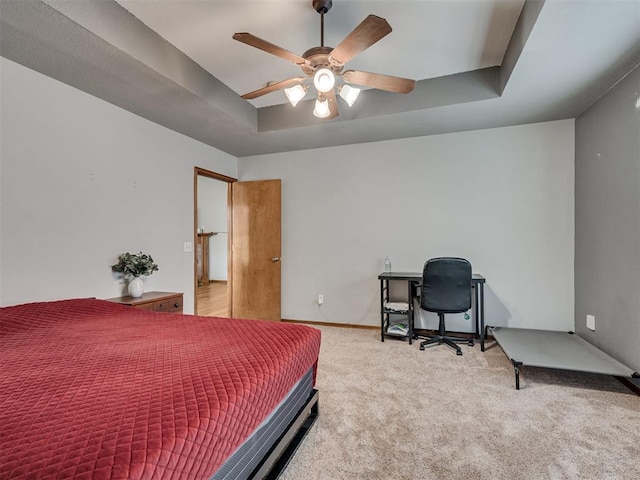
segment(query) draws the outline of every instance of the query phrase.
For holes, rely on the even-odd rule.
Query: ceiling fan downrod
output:
[[[330,10],[332,6],[332,0],[313,0],[312,3],[313,7],[321,16],[321,37],[320,46],[324,48],[324,14]]]

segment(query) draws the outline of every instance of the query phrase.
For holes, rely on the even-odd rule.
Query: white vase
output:
[[[144,292],[144,287],[143,280],[139,277],[135,277],[131,279],[128,285],[128,291],[130,296],[136,298],[141,297]]]

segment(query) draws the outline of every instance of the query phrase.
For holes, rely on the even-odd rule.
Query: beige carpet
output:
[[[320,417],[283,474],[281,480],[385,479],[640,479],[640,398],[612,377],[525,367],[521,374],[521,391],[515,391],[513,368],[498,346],[481,353],[479,347],[462,346],[464,353],[461,357],[444,345],[421,352],[418,345],[390,339],[382,343],[375,331],[320,326],[323,335],[317,385],[320,392]]]

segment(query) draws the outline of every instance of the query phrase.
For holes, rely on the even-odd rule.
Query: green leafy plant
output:
[[[154,271],[158,271],[158,267],[150,255],[144,254],[141,252],[138,254],[132,254],[127,252],[120,255],[117,263],[111,266],[112,272],[120,273],[126,276],[131,276],[135,277],[151,275]]]

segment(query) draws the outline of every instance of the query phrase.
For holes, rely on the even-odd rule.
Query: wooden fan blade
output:
[[[339,113],[337,101],[334,90],[333,89],[326,93],[325,93],[328,103],[330,114],[326,119],[328,120],[337,117]]]
[[[369,15],[336,47],[334,48],[329,57],[331,62],[341,66],[391,32],[392,28],[385,19],[374,15]]]
[[[381,74],[372,73],[360,71],[348,70],[343,73],[343,79],[348,83],[352,83],[358,85],[365,86],[396,93],[408,93],[414,89],[415,85],[415,80]]]
[[[248,100],[257,98],[266,94],[289,87],[302,82],[305,77],[294,77],[289,79],[274,83],[262,88],[245,94],[241,97]]]
[[[243,32],[233,34],[233,39],[264,51],[268,53],[292,62],[295,64],[300,65],[305,64],[306,60],[302,57],[249,33]]]

